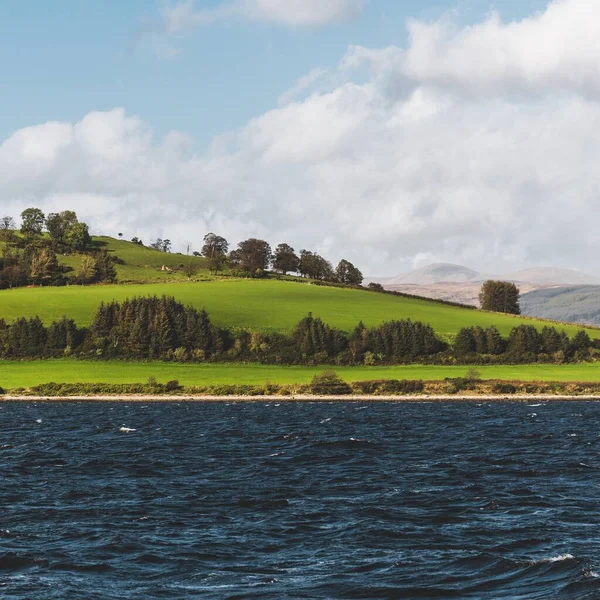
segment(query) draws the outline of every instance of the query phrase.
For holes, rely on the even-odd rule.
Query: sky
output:
[[[0,213],[17,217],[24,208],[35,205],[48,212],[73,208],[99,234],[171,239],[176,250],[199,249],[207,231],[225,236],[232,245],[250,236],[318,251],[335,263],[345,257],[370,276],[389,276],[434,262],[452,262],[493,274],[541,264],[573,268],[600,275],[600,200],[600,145],[597,141],[600,108],[600,3],[582,0],[162,0],[6,0],[0,4],[0,98]]]

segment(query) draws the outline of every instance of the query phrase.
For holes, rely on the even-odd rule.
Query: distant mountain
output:
[[[520,304],[522,313],[527,316],[533,316],[567,322],[596,325],[600,325],[600,286],[571,286],[531,291],[521,296]]]
[[[547,285],[596,285],[600,284],[600,278],[589,275],[575,270],[552,267],[535,267],[521,270],[499,276],[500,279],[517,282],[523,282],[532,284]]]
[[[394,285],[401,284],[424,285],[429,285],[444,282],[463,283],[473,281],[478,279],[479,275],[476,271],[463,266],[446,263],[437,263],[416,269],[406,274],[399,275],[386,281],[385,284]]]

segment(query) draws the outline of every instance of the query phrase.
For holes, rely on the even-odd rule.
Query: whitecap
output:
[[[40,424],[42,423],[42,419],[36,419],[36,423]]]
[[[537,417],[537,413],[533,413],[529,416],[531,417],[534,418],[532,417]]]
[[[540,403],[538,404],[526,405],[529,407],[538,407],[543,405]]]
[[[545,563],[551,563],[560,562],[568,560],[572,560],[575,558],[572,554],[566,553],[553,557],[546,558],[530,561],[534,564]]]
[[[130,428],[123,426],[121,427],[120,427],[119,431],[125,433],[134,432],[137,430],[133,428]]]
[[[327,422],[331,421],[331,418],[327,418],[322,420],[321,419],[320,423],[323,424]]]
[[[578,434],[572,433],[573,434],[568,434],[568,437],[577,437]]]

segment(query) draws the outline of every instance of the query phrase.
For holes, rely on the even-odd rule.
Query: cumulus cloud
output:
[[[215,22],[234,18],[275,23],[281,25],[303,27],[318,27],[350,19],[358,15],[363,7],[363,0],[235,0],[224,2],[212,8],[197,8],[194,0],[184,0],[165,8],[163,18],[166,32],[170,34],[197,27],[208,25]]]
[[[600,5],[582,0],[556,0],[544,11],[520,22],[504,23],[496,16],[462,29],[447,22],[409,23],[410,43],[406,48],[350,48],[329,80],[329,89],[313,89],[317,76],[309,74],[274,108],[221,139],[207,154],[193,154],[193,142],[177,131],[160,140],[154,138],[148,125],[121,109],[87,115],[79,123],[49,123],[18,131],[0,146],[0,203],[3,212],[15,215],[26,206],[37,205],[48,211],[73,207],[100,232],[171,238],[179,249],[190,243],[197,249],[205,232],[214,231],[235,242],[253,235],[323,252],[333,261],[345,256],[371,275],[393,274],[429,260],[454,262],[490,272],[546,263],[598,272],[600,205],[598,201],[600,148],[595,137],[600,124],[599,80],[600,46],[594,43],[600,18]]]

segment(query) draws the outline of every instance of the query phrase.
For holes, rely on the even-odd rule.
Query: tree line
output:
[[[273,250],[268,242],[264,240],[253,238],[239,242],[235,249],[229,250],[229,243],[226,239],[211,232],[204,237],[202,250],[195,255],[206,257],[211,273],[216,274],[228,267],[234,275],[259,278],[264,277],[269,269],[281,274],[296,273],[303,277],[324,281],[336,282],[348,285],[362,285],[363,275],[359,269],[346,259],[342,259],[335,269],[329,261],[315,252],[303,249],[298,253],[288,243],[281,243]]]
[[[273,364],[310,364],[367,365],[421,362],[440,364],[530,363],[535,362],[576,362],[594,360],[598,357],[597,345],[581,330],[572,338],[550,326],[539,331],[532,326],[520,325],[512,329],[508,337],[504,339],[495,327],[486,328],[474,327],[461,329],[452,344],[448,344],[428,325],[417,321],[397,320],[369,328],[360,322],[350,334],[331,326],[311,314],[301,319],[289,334],[218,327],[212,323],[206,311],[184,306],[171,297],[147,297],[100,304],[89,328],[82,328],[66,316],[46,327],[38,317],[17,319],[11,325],[0,319],[0,359],[26,359],[71,356],[90,358],[154,359],[183,362],[226,361],[249,361]]]

